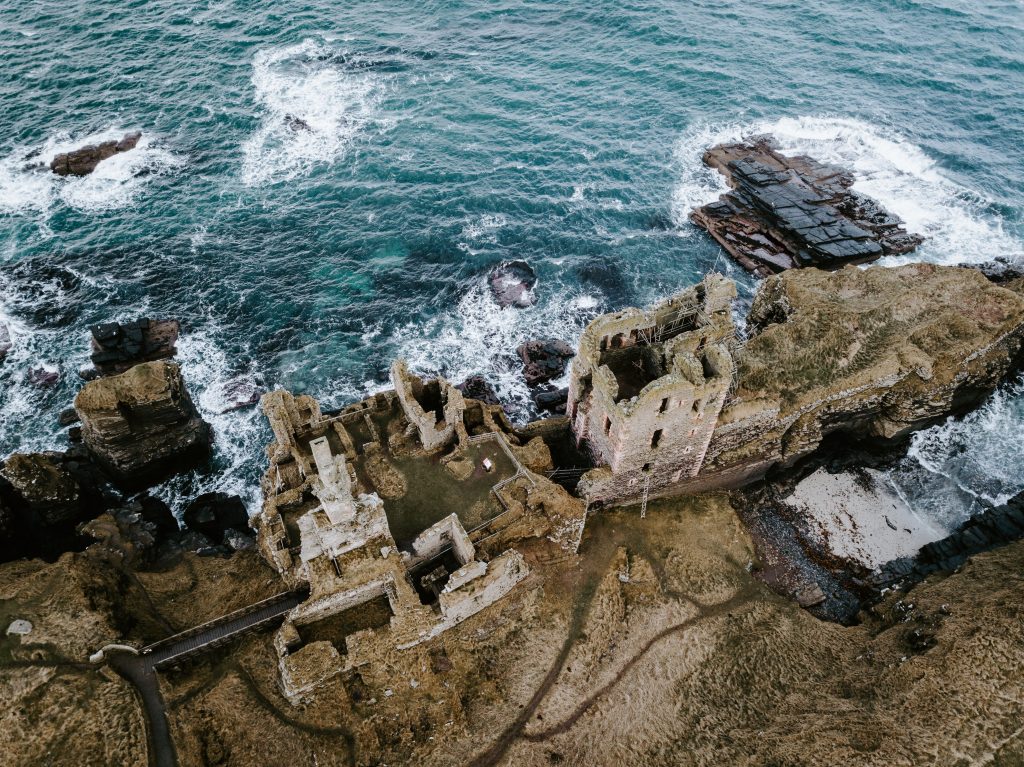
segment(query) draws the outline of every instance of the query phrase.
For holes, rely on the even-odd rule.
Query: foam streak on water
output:
[[[375,74],[346,69],[341,53],[322,43],[308,39],[297,45],[259,50],[254,56],[252,82],[255,100],[262,114],[259,128],[243,145],[242,179],[245,184],[252,185],[289,180],[306,173],[316,164],[333,162],[342,157],[354,139],[377,115],[377,107],[384,90],[384,80]]]

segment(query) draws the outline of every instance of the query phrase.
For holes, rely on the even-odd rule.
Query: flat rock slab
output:
[[[147,317],[124,323],[113,322],[96,325],[91,328],[91,361],[100,375],[108,376],[123,373],[136,364],[170,358],[176,354],[176,344],[180,331],[180,323],[176,320],[152,320]]]
[[[759,137],[746,141],[715,146],[704,154],[704,163],[724,174],[733,189],[718,200],[693,211],[691,221],[707,230],[735,260],[758,277],[794,268],[811,266],[826,269],[874,261],[884,255],[912,252],[924,239],[906,232],[901,219],[883,209],[877,202],[850,190],[855,178],[849,172],[804,156],[788,157],[778,152],[771,137]]]

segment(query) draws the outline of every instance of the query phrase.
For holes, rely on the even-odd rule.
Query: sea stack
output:
[[[117,484],[127,489],[140,489],[155,484],[174,472],[198,466],[209,457],[212,440],[212,429],[199,415],[190,397],[177,364],[164,361],[142,363],[121,374],[89,382],[76,397],[75,408],[81,418],[83,439],[95,461],[107,471]]]

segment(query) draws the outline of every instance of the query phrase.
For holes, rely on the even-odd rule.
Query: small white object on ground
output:
[[[482,464],[485,471],[490,472],[493,468],[493,462],[488,458],[484,458]]]
[[[7,635],[27,636],[33,629],[33,625],[30,621],[22,619],[14,619],[8,627],[6,631]]]

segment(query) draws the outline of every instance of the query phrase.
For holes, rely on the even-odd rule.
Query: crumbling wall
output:
[[[464,565],[474,559],[475,549],[462,523],[456,514],[453,513],[426,529],[415,538],[411,544],[413,555],[408,563],[410,567],[417,562],[436,556],[446,549],[451,547],[458,561]]]
[[[728,309],[736,291],[732,283],[717,275],[709,275],[704,282],[648,311],[632,309],[596,319],[584,332],[571,376],[569,413],[577,438],[587,444],[596,462],[608,466],[611,472],[589,474],[582,480],[581,491],[589,501],[607,502],[630,497],[698,475],[735,372],[728,340],[734,331]],[[639,391],[625,391],[627,384]]]
[[[391,367],[391,380],[406,418],[418,434],[424,450],[429,451],[439,450],[453,443],[464,429],[462,420],[465,404],[462,393],[443,378],[437,378],[438,395],[440,414],[435,410],[425,410],[421,402],[426,385],[423,380],[411,373],[403,360],[396,360]]]
[[[468,582],[464,580],[449,590],[453,583],[449,583],[439,596],[439,602],[446,629],[462,621],[502,598],[529,574],[529,569],[523,557],[517,550],[511,549],[487,563],[486,571]]]

